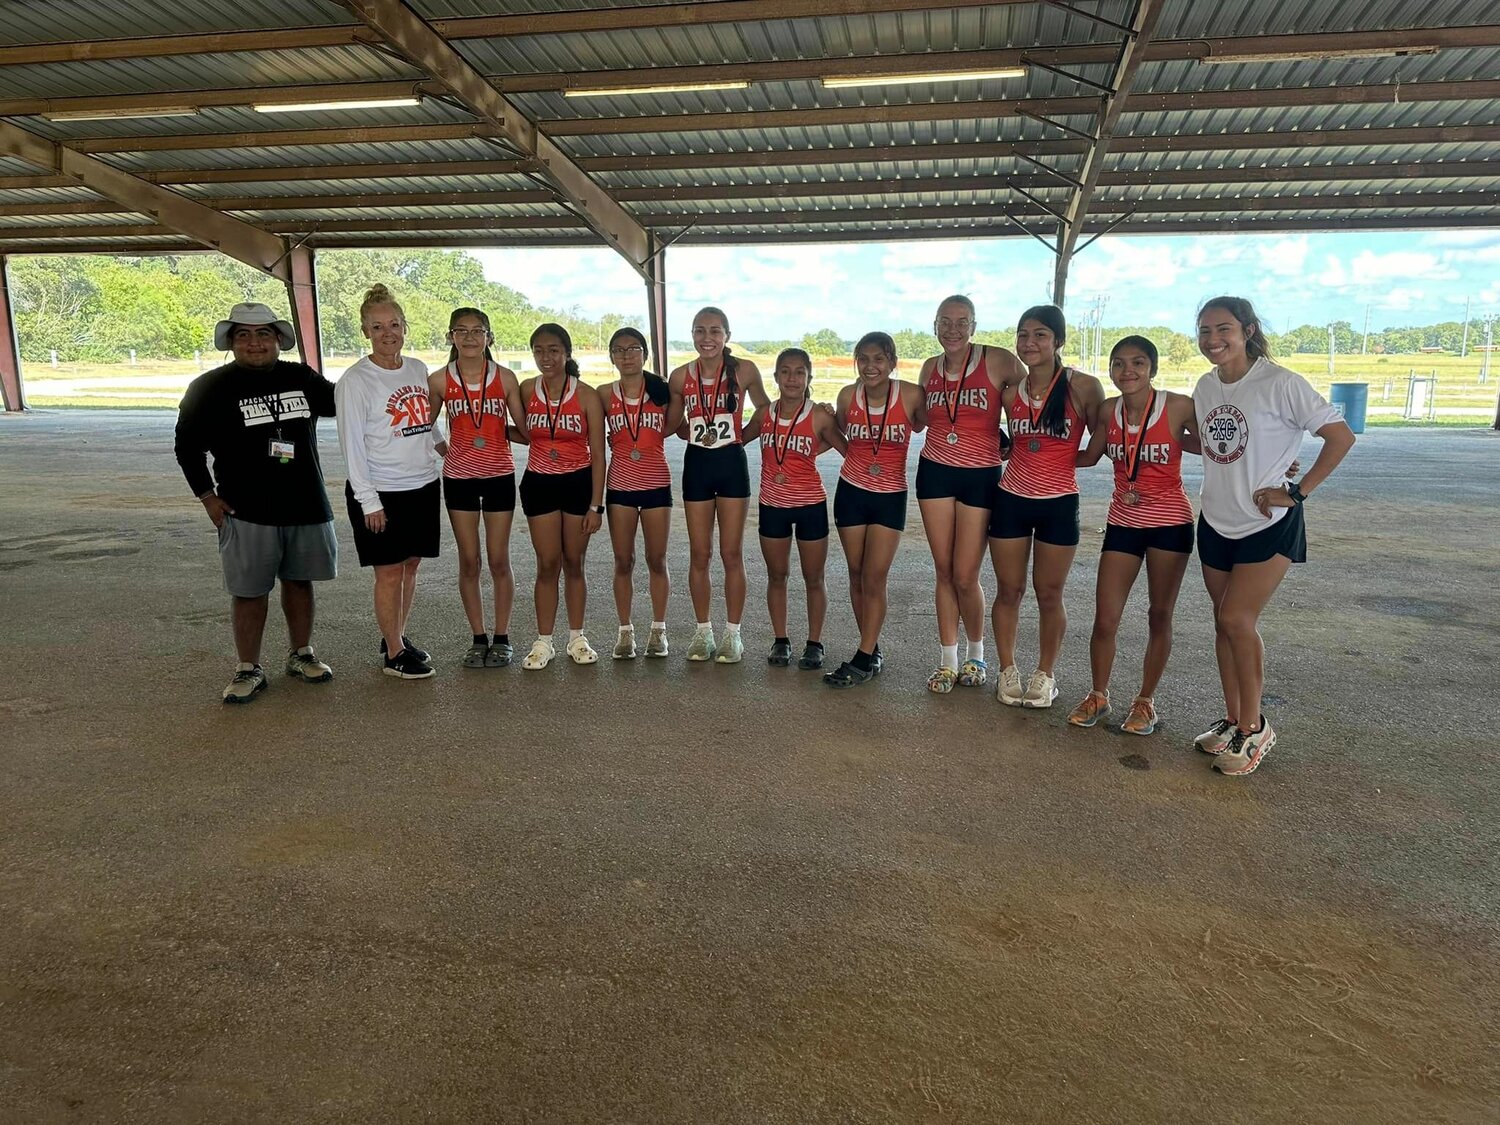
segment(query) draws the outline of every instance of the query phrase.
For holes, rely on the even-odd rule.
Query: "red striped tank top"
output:
[[[617,381],[608,389],[605,418],[610,454],[606,480],[607,489],[624,491],[640,491],[670,486],[671,478],[664,454],[665,409],[651,401],[642,385],[640,399],[631,400],[624,397]]]
[[[864,384],[857,384],[846,412],[845,429],[847,448],[840,474],[841,479],[871,492],[892,493],[907,490],[907,455],[912,436],[910,422],[901,395],[901,381],[889,379],[886,404],[872,409],[866,400]]]
[[[937,357],[924,389],[928,416],[927,434],[921,456],[938,464],[967,468],[997,467],[1001,464],[1000,450],[1001,394],[989,380],[984,361],[985,347],[980,345],[972,347],[962,377],[950,378],[945,373],[943,356]]]
[[[1070,377],[1065,368],[1059,380],[1062,385],[1065,402],[1064,436],[1056,437],[1042,429],[1039,419],[1043,404],[1031,402],[1025,382],[1018,387],[1010,409],[1010,434],[1013,445],[999,487],[1015,495],[1036,499],[1044,499],[1077,493],[1076,458],[1083,430],[1082,419],[1074,407],[1068,381]]]
[[[685,418],[689,426],[689,443],[704,448],[723,448],[742,442],[742,399],[737,394],[735,409],[730,410],[726,401],[729,392],[737,389],[735,379],[722,363],[716,376],[704,378],[700,361],[696,361],[686,368],[683,392]]]
[[[1113,461],[1115,486],[1107,518],[1108,523],[1131,528],[1151,528],[1190,523],[1195,518],[1181,478],[1181,445],[1169,422],[1166,395],[1158,393],[1143,431],[1125,426],[1123,398],[1109,415],[1105,454]],[[1133,454],[1136,464],[1135,480],[1130,479],[1129,464]]]
[[[780,418],[780,404],[778,400],[773,401],[760,433],[761,465],[760,502],[773,507],[788,508],[812,505],[826,500],[826,493],[816,463],[819,440],[815,431],[812,403],[805,401],[794,419]]]
[[[592,454],[589,446],[587,420],[583,413],[577,394],[578,380],[567,378],[561,402],[549,402],[545,396],[545,379],[539,375],[534,382],[527,406],[527,423],[531,443],[527,469],[544,474],[559,474],[577,471],[592,466]]]
[[[496,364],[488,363],[481,388],[469,388],[459,377],[454,363],[445,368],[444,407],[449,425],[449,448],[443,463],[443,476],[452,479],[473,479],[509,475],[515,473],[515,465],[506,430],[506,406],[503,387]]]

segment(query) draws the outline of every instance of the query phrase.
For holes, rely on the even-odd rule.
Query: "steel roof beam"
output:
[[[440,33],[426,23],[400,0],[340,0],[343,4],[381,35],[386,42],[425,71],[482,120],[500,129],[504,137],[519,154],[537,160],[536,175],[550,186],[579,213],[589,226],[643,274],[652,250],[646,231],[603,189],[582,170],[510,100],[496,90]]]
[[[126,210],[150,215],[160,224],[285,281],[290,278],[283,240],[250,224],[218,212],[184,196],[142,180],[73,149],[26,131],[9,122],[0,121],[0,152],[71,178],[75,182],[119,203]]]

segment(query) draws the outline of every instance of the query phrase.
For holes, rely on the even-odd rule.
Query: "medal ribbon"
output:
[[[470,400],[467,386],[455,362],[452,369],[455,377],[461,389],[465,406],[474,425],[477,436],[482,428],[484,403],[486,398],[486,388],[494,366],[487,365],[479,386],[477,396],[474,400]]]
[[[557,403],[557,410],[555,414],[552,410],[552,403],[548,395],[544,376],[538,376],[546,411],[550,437],[555,443],[557,422],[560,418],[570,379],[570,376],[565,373],[564,384]]]
[[[725,364],[721,358],[721,364],[715,380],[714,389],[711,400],[707,400],[705,394],[705,383],[702,377],[701,359],[695,364],[698,387],[698,412],[706,427],[710,424],[714,415],[717,411],[725,368]],[[711,402],[711,408],[706,407],[706,402]]]
[[[636,414],[636,424],[634,430],[631,429],[630,422],[629,405],[624,392],[622,378],[618,388],[621,404],[622,421],[633,446],[637,445],[643,422],[644,412],[647,398],[643,377]]]
[[[795,426],[802,416],[805,406],[801,407],[789,423],[785,440],[778,447],[777,438],[782,420],[780,412],[781,399],[772,408],[772,443],[773,455],[778,467],[783,466],[789,449],[790,439]]]
[[[875,428],[873,439],[873,446],[874,456],[878,458],[885,434],[885,426],[891,406],[891,398],[895,390],[893,381],[888,379],[886,397],[884,407],[879,424]],[[867,392],[865,392],[865,409],[868,421],[873,419]]]
[[[1124,424],[1124,442],[1125,464],[1128,480],[1135,481],[1139,466],[1139,456],[1145,433],[1150,423],[1156,397],[1156,393],[1153,388],[1132,448],[1128,424],[1128,412],[1122,399],[1121,405],[1122,417]]]
[[[963,384],[969,372],[969,367],[974,348],[970,344],[957,384],[951,394],[945,390],[945,399],[944,408],[950,422],[950,429],[956,430],[956,422],[959,411],[959,399]],[[946,380],[946,362],[944,358],[942,370]],[[889,406],[889,400],[887,400],[887,410]]]

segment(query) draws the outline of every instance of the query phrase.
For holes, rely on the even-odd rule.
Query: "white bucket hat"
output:
[[[231,349],[230,337],[235,325],[251,326],[270,325],[276,330],[281,348],[284,352],[295,347],[295,335],[289,322],[278,319],[269,307],[260,303],[247,302],[237,304],[232,308],[227,319],[218,322],[215,329],[214,342],[216,349],[222,351]]]

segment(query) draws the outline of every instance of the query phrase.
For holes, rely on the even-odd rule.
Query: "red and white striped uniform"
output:
[[[696,361],[686,369],[683,389],[684,415],[689,425],[689,443],[706,448],[723,448],[742,443],[742,416],[743,396],[739,396],[735,378],[722,364],[716,376],[703,376],[701,361]],[[710,444],[701,439],[709,426],[715,430],[715,441]],[[736,409],[730,410],[725,400],[731,390],[736,392]]]
[[[527,424],[530,437],[529,470],[545,474],[561,474],[575,471],[592,466],[592,455],[588,438],[588,424],[578,399],[576,378],[568,378],[561,403],[548,403],[545,397],[545,380],[539,375],[534,382],[530,399],[527,403]]]
[[[812,403],[805,400],[794,419],[781,419],[779,400],[771,403],[769,414],[762,426],[760,437],[761,463],[760,502],[773,507],[790,508],[816,504],[826,500],[826,493],[816,463],[819,439],[815,431]]]
[[[912,436],[910,422],[901,394],[901,381],[889,379],[886,404],[873,410],[868,406],[863,383],[856,386],[846,412],[845,427],[847,449],[840,473],[840,478],[858,487],[875,493],[892,493],[907,490],[907,456]]]
[[[1114,463],[1115,487],[1107,517],[1107,523],[1132,528],[1154,528],[1193,522],[1194,514],[1181,477],[1182,447],[1169,422],[1166,394],[1158,394],[1142,435],[1137,428],[1127,428],[1124,421],[1124,401],[1118,401],[1108,420],[1106,454]],[[1133,449],[1138,435],[1140,440],[1135,480],[1129,480],[1127,453]],[[1139,498],[1138,504],[1128,504],[1124,497],[1132,490]]]
[[[1083,422],[1073,403],[1069,384],[1070,374],[1065,368],[1058,379],[1065,402],[1064,436],[1056,437],[1044,430],[1039,420],[1044,403],[1032,403],[1025,382],[1018,386],[1009,412],[1012,447],[1000,485],[1001,489],[1022,497],[1042,499],[1078,493],[1076,458],[1083,431]]]
[[[984,345],[972,346],[962,377],[946,376],[944,356],[937,357],[925,388],[928,423],[927,435],[921,455],[934,463],[961,468],[995,467],[1000,465],[1001,392],[991,384],[984,362]]]
[[[626,399],[618,381],[609,387],[605,418],[610,454],[606,483],[608,489],[623,491],[641,491],[671,486],[671,478],[664,454],[665,424],[666,410],[647,397],[643,383],[639,399]]]
[[[507,420],[503,385],[495,364],[488,363],[481,388],[471,388],[463,383],[453,363],[445,368],[444,406],[449,426],[448,452],[443,461],[443,476],[452,479],[487,478],[514,474],[515,465],[506,430]],[[475,446],[476,437],[483,439],[483,447]],[[479,417],[476,424],[475,407],[479,406]]]

